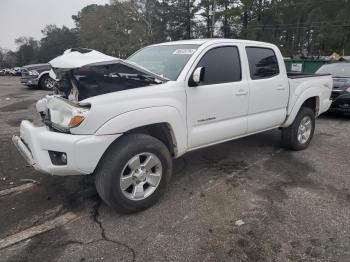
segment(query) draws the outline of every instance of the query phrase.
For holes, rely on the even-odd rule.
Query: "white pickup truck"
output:
[[[330,75],[315,75],[287,74],[282,55],[276,46],[268,43],[227,39],[200,39],[157,44],[142,49],[124,61],[89,49],[71,49],[50,62],[53,69],[50,75],[58,81],[54,94],[38,101],[37,108],[42,117],[44,126],[38,127],[25,120],[20,125],[20,136],[14,136],[12,140],[26,160],[37,170],[54,175],[95,175],[96,187],[102,199],[111,207],[120,212],[135,212],[148,207],[155,203],[164,191],[172,174],[172,160],[190,151],[272,129],[279,128],[282,134],[282,143],[292,150],[303,150],[310,144],[315,128],[315,117],[328,110],[331,102],[332,79]]]

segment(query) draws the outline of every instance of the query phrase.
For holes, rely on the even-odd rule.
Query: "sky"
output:
[[[64,25],[71,28],[74,27],[74,22],[71,17],[79,12],[84,6],[91,4],[105,4],[111,2],[108,0],[0,0],[0,47],[7,49],[16,50],[16,46],[14,42],[14,39],[21,36],[31,36],[38,40],[42,37],[41,30],[48,24],[54,24],[60,27]]]

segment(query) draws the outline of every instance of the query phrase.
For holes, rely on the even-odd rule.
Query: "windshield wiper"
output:
[[[150,76],[147,76],[139,74],[137,75],[140,79],[157,84],[159,84],[163,83],[163,81],[154,77]]]

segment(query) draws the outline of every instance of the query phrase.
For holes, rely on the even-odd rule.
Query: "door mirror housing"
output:
[[[197,68],[196,68],[192,75],[191,79],[190,80],[189,86],[195,86],[199,85],[200,82],[203,81],[203,80],[205,69],[204,67],[199,67]]]

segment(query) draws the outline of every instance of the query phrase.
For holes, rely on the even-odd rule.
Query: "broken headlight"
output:
[[[49,110],[49,116],[51,125],[53,128],[63,132],[69,132],[70,129],[79,126],[83,122],[87,115],[90,108],[90,105],[81,105],[70,102],[60,97],[55,97],[49,101],[47,105]]]

